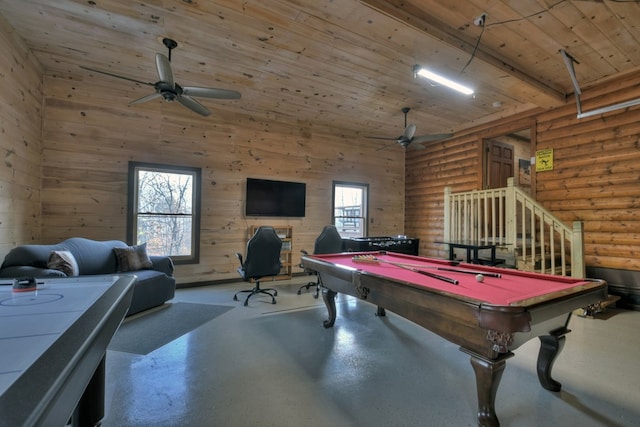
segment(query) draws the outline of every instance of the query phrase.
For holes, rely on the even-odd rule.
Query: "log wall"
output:
[[[584,221],[586,266],[640,271],[640,105],[589,118],[577,119],[576,101],[569,99],[566,106],[553,110],[505,118],[488,126],[477,127],[453,139],[433,144],[426,150],[412,153],[406,160],[406,233],[421,238],[421,255],[447,257],[446,248],[432,242],[443,237],[443,195],[445,186],[451,186],[453,192],[479,189],[482,185],[480,150],[482,138],[491,138],[529,127],[532,131],[531,156],[536,150],[554,148],[554,170],[536,173],[532,165],[532,194],[546,207],[567,223],[574,221]],[[584,91],[582,97],[583,112],[613,104],[640,98],[640,71]]]
[[[572,106],[540,114],[537,119],[537,149],[553,148],[554,170],[537,173],[537,198],[545,206],[566,222],[583,221],[585,233],[585,262],[588,267],[601,267],[630,270],[640,270],[640,106],[623,109],[592,117],[576,119],[576,107],[574,102]],[[640,73],[636,73],[584,93],[582,105],[583,112],[629,100],[640,98]]]
[[[444,187],[451,187],[453,192],[460,192],[483,188],[482,162],[482,141],[486,138],[497,138],[520,130],[535,127],[534,113],[521,114],[482,126],[476,127],[449,140],[426,144],[426,149],[412,152],[406,159],[406,177],[405,202],[406,206],[405,225],[405,234],[420,238],[420,255],[448,258],[448,248],[444,245],[439,245],[432,242],[442,239],[444,234]]]

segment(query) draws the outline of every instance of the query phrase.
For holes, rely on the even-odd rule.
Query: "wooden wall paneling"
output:
[[[461,191],[478,188],[478,151],[477,147],[478,139],[473,136],[466,136],[428,145],[426,150],[409,152],[406,159],[406,195],[405,234],[415,237],[420,238],[420,255],[446,258],[447,248],[432,243],[443,235],[444,195],[444,187],[451,186],[457,191]]]
[[[592,226],[592,230],[602,230],[600,231],[591,231],[589,234],[589,240],[585,243],[597,244],[610,243],[608,244],[624,245],[628,246],[635,245],[640,238],[640,233],[636,232],[626,232],[624,228],[638,230],[640,226],[640,220],[627,223],[629,227],[622,227],[619,222],[613,223],[609,221],[599,223],[603,228],[598,228],[597,223]],[[614,226],[611,228],[607,227],[610,225]],[[617,233],[612,233],[612,231],[616,231]]]
[[[406,161],[406,203],[405,226],[406,234],[420,238],[420,255],[448,258],[448,251],[445,245],[438,245],[432,242],[443,237],[444,188],[448,186],[457,192],[482,188],[482,139],[504,135],[527,128],[532,129],[532,140],[535,141],[535,118],[542,110],[536,110],[532,112],[519,113],[512,116],[471,128],[451,139],[427,145],[427,150],[409,152]]]
[[[578,220],[584,221],[586,258],[587,266],[640,270],[640,261],[637,255],[640,250],[640,241],[629,239],[628,233],[634,233],[640,225],[640,211],[638,203],[640,199],[640,171],[637,167],[640,157],[640,107],[631,107],[584,119],[576,119],[575,105],[541,114],[538,118],[538,148],[554,148],[554,170],[537,174],[537,199],[568,222]],[[582,94],[589,104],[583,103],[583,111],[640,97],[639,76],[635,75],[624,81],[609,82]]]
[[[0,50],[4,53],[0,58],[0,83],[3,89],[0,93],[0,126],[2,130],[0,138],[0,152],[4,161],[0,170],[0,260],[11,249],[19,244],[39,242],[40,236],[40,186],[42,122],[43,70],[34,57],[4,18],[0,16]]]
[[[599,242],[593,244],[585,243],[585,251],[587,251],[594,257],[601,255],[610,257],[621,258],[630,265],[634,264],[632,260],[640,257],[640,252],[638,249],[638,245],[634,243],[630,244],[617,243],[616,245],[610,248],[604,248]],[[620,263],[619,259],[616,263]]]
[[[637,122],[640,117],[640,109],[637,107],[633,107],[624,114],[612,112],[604,115],[581,119],[577,119],[574,112],[567,112],[565,108],[565,115],[549,118],[549,121],[541,122],[538,127],[539,131],[543,132],[538,138],[538,143],[543,145],[547,141],[552,141],[563,140],[563,146],[579,145],[586,135],[591,137],[593,142],[608,141],[615,137],[630,136],[637,135],[638,126]]]
[[[48,76],[47,109],[44,132],[47,136],[42,161],[58,165],[46,171],[42,183],[45,196],[43,203],[43,239],[59,239],[78,235],[96,239],[125,238],[127,164],[129,160],[186,165],[201,167],[203,172],[201,240],[201,261],[199,265],[177,265],[176,274],[179,283],[187,283],[237,279],[235,252],[243,252],[247,237],[245,232],[251,224],[270,223],[277,226],[289,225],[300,231],[295,233],[292,248],[295,261],[301,248],[310,248],[322,227],[330,222],[331,181],[338,180],[368,182],[371,190],[371,234],[402,234],[404,218],[404,152],[398,150],[382,155],[377,151],[378,145],[358,137],[353,132],[314,126],[310,123],[270,120],[256,114],[238,113],[233,102],[206,103],[213,111],[212,117],[202,118],[176,105],[162,103],[129,107],[118,91],[103,92],[105,82],[93,86],[87,79],[75,80]],[[247,176],[307,182],[307,216],[300,219],[244,218],[244,184]],[[294,272],[300,271],[295,262]]]
[[[577,120],[575,105],[570,100],[566,107],[539,113],[533,141],[537,141],[537,148],[554,148],[555,161],[558,166],[551,172],[538,173],[534,182],[538,189],[534,192],[541,202],[567,223],[577,220],[585,221],[585,239],[595,244],[588,247],[587,265],[637,269],[633,261],[602,255],[602,250],[612,246],[631,230],[638,229],[638,217],[632,201],[638,197],[637,183],[639,179],[637,167],[638,145],[638,112],[636,107],[587,119]],[[593,99],[590,108],[596,108],[637,97],[637,77],[631,76],[626,86],[617,81],[596,88],[591,92],[582,93],[585,99]],[[629,92],[629,86],[635,89]]]
[[[88,37],[74,44],[74,50],[88,52],[86,65],[152,81],[156,80],[151,47],[163,50],[156,40],[140,40],[142,23],[130,18],[142,17],[164,33],[195,34],[176,51],[176,61],[188,65],[175,79],[184,84],[202,84],[203,74],[234,88],[281,87],[270,95],[257,90],[237,101],[204,101],[215,114],[206,120],[177,105],[160,101],[128,107],[131,100],[150,93],[148,87],[95,75],[56,61],[35,38],[37,52],[62,74],[43,75],[41,67],[4,19],[0,19],[0,45],[5,53],[0,62],[0,81],[6,89],[0,96],[1,149],[5,150],[5,167],[0,172],[1,223],[0,248],[31,241],[59,239],[81,234],[95,239],[125,238],[127,161],[132,160],[191,165],[203,168],[203,262],[196,266],[178,266],[179,282],[235,277],[234,251],[243,249],[244,231],[255,220],[242,216],[243,181],[248,175],[305,181],[308,185],[308,217],[301,219],[272,219],[274,223],[295,226],[294,248],[311,247],[318,230],[330,220],[329,193],[332,179],[368,182],[371,190],[371,234],[411,234],[421,238],[422,255],[445,253],[431,243],[441,231],[443,188],[451,185],[457,192],[480,187],[480,140],[531,126],[538,148],[554,148],[557,169],[534,175],[534,194],[567,221],[584,219],[592,265],[637,267],[638,260],[625,260],[612,245],[622,240],[628,253],[637,253],[628,230],[638,228],[637,199],[638,107],[578,121],[572,98],[561,108],[502,117],[530,106],[494,113],[498,120],[462,131],[454,138],[406,155],[397,146],[378,152],[380,145],[362,137],[368,134],[395,134],[401,123],[379,121],[383,114],[373,108],[366,126],[357,131],[331,128],[333,124],[362,114],[362,105],[377,104],[400,109],[404,98],[389,99],[406,76],[391,54],[400,48],[408,58],[433,54],[418,41],[417,32],[356,3],[292,4],[286,2],[243,4],[231,1],[169,4],[153,1],[125,7],[119,2],[105,0],[96,13],[80,18],[82,10],[68,5],[62,10],[40,1],[37,9],[59,21],[64,35],[77,28]],[[640,73],[634,70],[596,87],[583,86],[583,110],[640,97]],[[450,119],[456,100],[426,113],[414,110],[420,118]],[[566,5],[552,11],[566,19],[579,17],[576,7],[586,11],[601,5]],[[604,70],[614,70],[626,60],[616,52],[597,63]],[[606,28],[605,14],[591,21],[576,20],[578,34],[595,25]],[[613,35],[622,53],[633,44],[627,28]],[[91,49],[96,40],[108,40],[123,49],[117,56],[109,45],[100,54]],[[19,24],[37,34],[43,22],[31,19]],[[189,43],[198,44],[196,33],[216,42],[190,50]],[[332,89],[351,95],[339,105],[328,93]],[[120,58],[149,56],[145,67]],[[203,11],[213,12],[214,19],[196,26]],[[579,60],[598,53],[597,48],[574,53]],[[130,25],[115,25],[111,14],[125,16]],[[231,62],[233,50],[242,50],[251,54]],[[315,53],[302,53],[303,47],[330,46]],[[220,67],[206,58],[220,58],[234,67]],[[455,17],[454,8],[437,6],[440,13]],[[532,90],[512,87],[510,98]],[[248,30],[229,37],[230,28],[242,26]],[[596,72],[581,65],[578,78]],[[480,76],[482,67],[474,61],[469,70]],[[351,72],[354,68],[375,71],[375,75]],[[188,19],[166,20],[177,11]],[[602,41],[589,32],[594,47]],[[337,64],[330,70],[323,66],[328,60]],[[439,57],[453,57],[447,48]],[[480,108],[480,103],[469,103],[469,109]],[[461,130],[474,123],[460,123]],[[305,112],[303,121],[295,112]],[[536,61],[534,54],[524,61]]]
[[[593,251],[588,251],[592,253],[586,258],[589,266],[596,266],[615,269],[638,271],[637,258],[631,258],[637,255],[637,252],[624,254],[626,256],[612,256],[593,254]]]

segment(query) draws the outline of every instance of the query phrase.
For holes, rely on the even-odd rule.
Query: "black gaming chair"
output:
[[[316,238],[314,248],[314,254],[329,254],[342,252],[343,242],[335,226],[331,225],[327,225],[323,229],[320,235]],[[299,288],[296,294],[300,295],[303,288],[307,290],[312,286],[315,286],[314,298],[318,298],[321,284],[319,277],[315,282],[311,281]],[[303,250],[300,252],[304,255],[308,255],[307,251]]]
[[[279,274],[281,270],[280,251],[281,253],[282,242],[273,227],[265,226],[260,226],[248,242],[244,262],[241,254],[235,253],[241,263],[238,271],[242,278],[247,281],[254,280],[255,284],[254,288],[237,292],[233,298],[236,302],[238,300],[237,295],[244,292],[249,293],[244,302],[244,306],[248,305],[249,298],[253,295],[261,293],[268,295],[272,298],[272,304],[276,304],[275,296],[277,296],[277,292],[274,288],[260,289],[260,280],[265,277],[275,276]]]

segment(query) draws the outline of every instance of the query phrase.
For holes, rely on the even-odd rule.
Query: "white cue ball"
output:
[[[476,277],[476,281],[482,283],[484,280],[484,275],[480,274],[477,274]]]

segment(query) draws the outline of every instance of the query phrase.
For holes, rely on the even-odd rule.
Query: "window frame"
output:
[[[191,255],[165,255],[170,257],[175,264],[198,264],[200,252],[200,230],[201,208],[201,169],[196,167],[129,161],[128,170],[127,241],[129,245],[134,245],[138,244],[137,240],[138,173],[140,171],[149,171],[161,173],[178,174],[188,174],[193,177],[192,188],[192,197],[191,216],[192,220],[191,241]]]
[[[333,181],[332,184],[331,217],[331,222],[338,230],[338,231],[343,238],[348,238],[349,236],[343,236],[343,233],[336,224],[336,218],[335,214],[336,208],[335,204],[336,190],[337,187],[348,187],[357,188],[362,190],[362,201],[361,205],[364,211],[359,217],[353,216],[352,218],[359,218],[362,222],[362,237],[368,236],[368,224],[369,202],[370,195],[369,194],[369,184],[349,181]],[[348,218],[352,217],[345,217]]]

